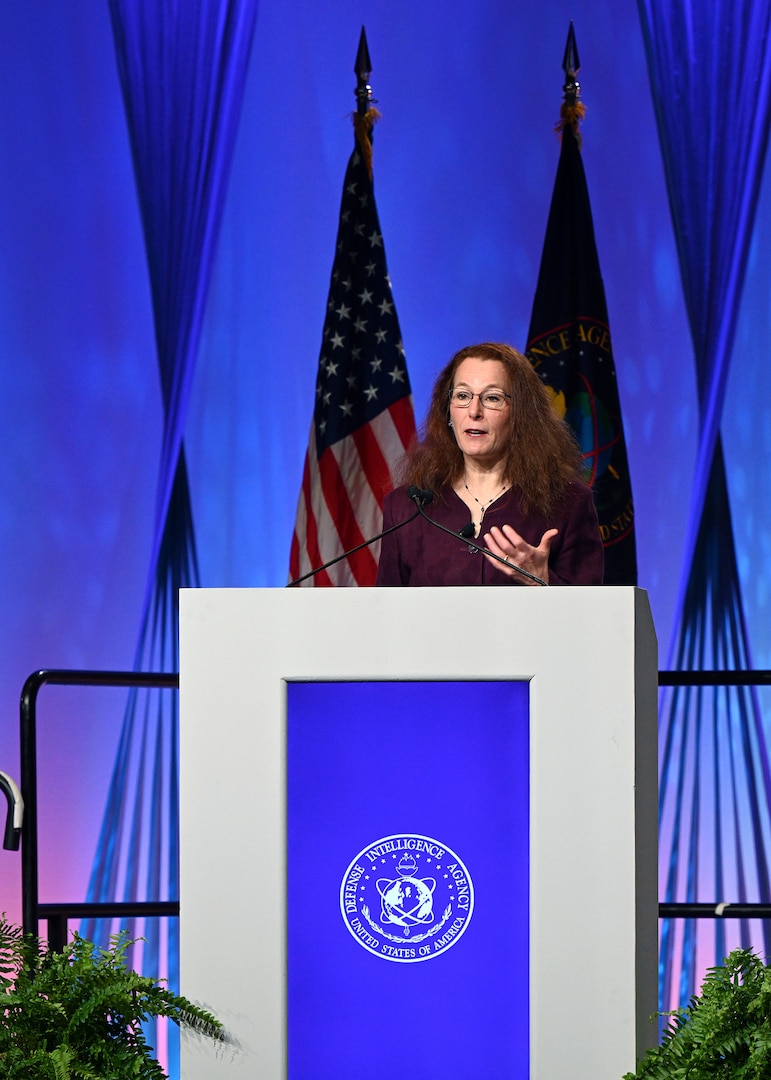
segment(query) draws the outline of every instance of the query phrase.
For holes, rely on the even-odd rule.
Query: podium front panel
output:
[[[529,1056],[529,749],[529,703],[527,682],[379,682],[288,683],[287,690],[287,962],[288,1075],[291,1080],[312,1080],[326,1076],[391,1080],[399,1060],[421,1077],[527,1075]]]
[[[645,594],[635,589],[188,590],[181,593],[181,991],[212,1009],[226,1024],[231,1041],[216,1050],[194,1036],[182,1036],[183,1079],[315,1080],[405,1075],[550,1079],[580,1066],[589,1076],[616,1080],[655,1039],[657,920],[656,855],[656,646]]]

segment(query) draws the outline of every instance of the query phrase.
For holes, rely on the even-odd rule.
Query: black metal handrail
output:
[[[179,901],[137,901],[131,902],[106,901],[102,902],[78,902],[38,903],[36,919],[47,921],[47,939],[50,948],[56,951],[62,951],[67,943],[68,937],[68,925],[71,919],[92,919],[117,918],[123,921],[135,917],[178,917],[180,910]]]
[[[711,903],[697,902],[665,902],[659,904],[659,918],[717,918],[766,919],[771,918],[771,904],[760,902],[715,902]],[[693,671],[661,670],[658,674],[659,686],[694,686],[698,687],[731,686],[754,686],[771,685],[771,670],[766,669],[735,671]]]
[[[93,686],[140,688],[179,688],[179,673],[158,673],[56,669],[40,669],[27,678],[22,691],[20,709],[20,751],[21,789],[25,806],[25,814],[22,835],[22,925],[25,933],[38,934],[38,924],[43,910],[39,904],[38,879],[37,766],[37,699],[40,689],[45,685]],[[89,914],[94,917],[109,917],[108,906],[116,915],[154,914],[148,908],[156,906],[156,902],[138,902],[120,906],[123,910],[115,912],[115,904],[91,904]],[[66,922],[60,908],[79,909],[84,905],[45,905],[45,911],[56,907],[59,924],[54,933],[62,945],[67,931],[62,932],[61,921]],[[169,902],[176,906],[176,911],[167,911],[163,914],[179,914],[179,902]]]
[[[728,671],[715,670],[705,671],[693,670],[689,671],[669,670],[661,670],[658,674],[659,686],[736,686],[771,685],[771,669],[758,669],[756,670]]]
[[[659,904],[659,918],[716,918],[765,919],[771,918],[771,903],[731,903],[727,902],[718,904],[694,902],[668,902]]]
[[[37,934],[39,919],[47,918],[49,926],[49,939],[53,945],[64,945],[68,918],[83,918],[150,916],[179,916],[179,901],[39,903],[38,884],[37,767],[37,696],[43,685],[97,686],[137,688],[179,688],[179,673],[41,669],[28,676],[22,692],[20,716],[21,786],[25,807],[22,835],[22,924],[25,932]],[[771,685],[771,669],[744,671],[685,671],[663,670],[658,673],[658,686],[742,686]],[[771,918],[771,903],[718,903],[668,902],[659,904],[659,918]]]

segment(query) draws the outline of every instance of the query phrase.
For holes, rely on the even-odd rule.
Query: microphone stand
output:
[[[296,586],[342,560],[354,554],[388,535],[414,520],[423,512],[419,506],[415,513],[410,517],[392,526],[369,539],[318,567],[287,583],[287,588]]]
[[[468,543],[469,538],[442,525],[429,517],[423,510],[423,506],[433,500],[433,494],[429,491],[422,490],[413,485],[408,489],[408,496],[416,505],[418,513],[429,523],[449,535]],[[534,574],[483,547],[476,545],[468,545],[476,551],[486,555],[539,585],[548,587],[548,582]]]

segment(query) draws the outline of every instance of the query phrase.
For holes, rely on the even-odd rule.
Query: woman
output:
[[[540,584],[516,571],[518,566],[549,584],[602,584],[603,550],[591,490],[581,479],[580,453],[566,424],[557,416],[545,387],[527,359],[508,345],[488,343],[461,349],[440,374],[434,387],[424,438],[408,453],[403,470],[404,485],[387,495],[384,504],[384,529],[408,518],[416,508],[407,493],[411,485],[435,495],[426,513],[446,528],[478,538],[481,545],[506,561],[505,565],[418,518],[383,539],[376,585],[390,586]]]

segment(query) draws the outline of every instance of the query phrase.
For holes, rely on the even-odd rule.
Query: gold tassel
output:
[[[555,126],[555,133],[562,135],[567,128],[570,128],[577,140],[580,148],[581,142],[581,137],[579,129],[579,125],[584,119],[586,111],[586,107],[583,102],[577,100],[569,104],[563,101],[560,111],[560,120]]]
[[[381,114],[374,107],[370,107],[363,115],[355,113],[353,118],[354,122],[355,137],[363,155],[370,180],[372,180],[373,174],[372,166],[373,154],[371,132],[375,122],[381,118]]]

